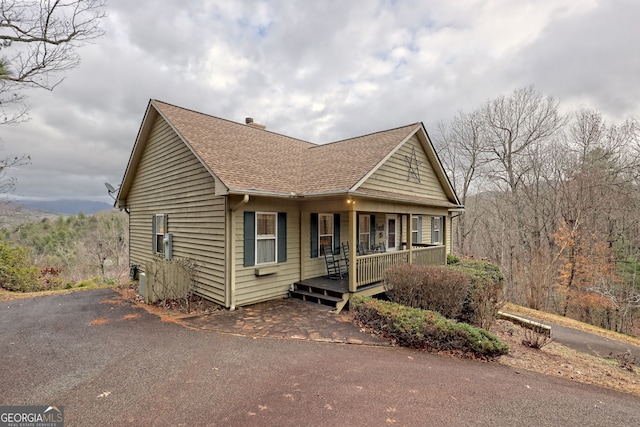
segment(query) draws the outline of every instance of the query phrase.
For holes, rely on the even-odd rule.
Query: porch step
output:
[[[320,288],[299,283],[295,283],[292,290],[289,293],[291,297],[323,305],[334,308],[343,308],[345,301],[341,292],[333,290]]]
[[[321,294],[299,290],[295,290],[291,292],[293,295],[297,295],[301,296],[303,300],[309,300],[317,302],[313,300],[319,300],[318,303],[325,302],[323,301],[335,303],[339,302],[343,300],[342,298]]]

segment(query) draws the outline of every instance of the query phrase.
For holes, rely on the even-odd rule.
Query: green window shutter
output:
[[[251,211],[244,211],[244,266],[251,266],[255,265],[255,212]]]
[[[310,258],[318,258],[318,248],[319,226],[318,221],[319,223],[318,213],[311,213],[310,222]]]
[[[277,215],[277,246],[278,244],[277,253],[277,262],[287,262],[287,222],[286,218],[287,216],[286,212],[279,212]]]
[[[414,243],[422,243],[422,218],[420,215],[417,220],[418,225],[417,242]]]
[[[436,239],[435,238],[435,218],[433,217],[431,217],[431,241],[432,245],[434,243]]]
[[[334,248],[334,255],[339,255],[340,253],[340,214],[334,214],[333,219],[333,224],[334,228],[333,232]]]
[[[374,245],[376,241],[376,232],[375,227],[376,223],[375,216],[374,214],[370,215],[370,245]]]

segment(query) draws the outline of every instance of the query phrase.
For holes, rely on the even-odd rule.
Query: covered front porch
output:
[[[442,245],[412,245],[409,249],[387,252],[358,255],[356,251],[351,251],[347,254],[342,253],[342,260],[346,262],[345,255],[349,256],[349,268],[341,278],[330,278],[326,275],[301,280],[293,284],[289,295],[305,300],[335,307],[338,313],[342,310],[350,298],[355,295],[368,296],[384,293],[383,279],[384,271],[394,265],[404,263],[423,265],[446,265],[446,247]]]

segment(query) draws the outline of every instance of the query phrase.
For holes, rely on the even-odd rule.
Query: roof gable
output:
[[[300,177],[300,191],[305,194],[344,191],[351,191],[361,179],[370,173],[409,136],[415,131],[419,124],[412,124],[406,126],[331,143],[316,145],[308,150],[304,173]]]
[[[364,193],[378,194],[383,193],[400,195],[411,197],[419,194],[422,198],[445,203],[450,202],[458,204],[455,194],[451,191],[447,192],[449,186],[449,182],[424,129],[421,127],[408,138],[376,168],[374,172],[363,179],[354,190]]]
[[[150,100],[129,161],[118,197],[120,206],[124,203],[152,125],[157,116],[162,116],[198,159],[216,179],[216,194],[220,183],[227,193],[253,193],[303,196],[307,195],[353,192],[415,134],[422,134],[419,140],[433,150],[421,122],[401,127],[332,143],[319,145],[282,135],[259,128],[222,119],[155,100]],[[430,156],[435,158],[442,176],[438,176],[440,183],[449,187],[450,203],[459,204],[434,151]]]

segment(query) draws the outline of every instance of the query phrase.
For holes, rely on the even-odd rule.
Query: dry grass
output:
[[[90,322],[89,325],[92,326],[102,325],[106,324],[110,322],[110,320],[106,318],[99,318]]]
[[[61,295],[76,292],[107,288],[114,288],[121,285],[98,285],[93,286],[79,287],[68,289],[58,289],[33,292],[12,292],[2,288],[0,288],[0,301],[11,301],[51,295]]]
[[[0,288],[0,301],[11,301],[30,298],[50,295],[59,294],[65,294],[78,291],[86,290],[88,289],[82,288],[73,289],[57,290],[52,290],[36,292],[13,292]]]
[[[502,308],[502,311],[521,316],[544,323],[547,322],[595,334],[607,338],[640,347],[640,339],[635,337],[614,332],[568,318],[508,303]]]
[[[579,382],[596,385],[640,396],[640,370],[636,365],[632,371],[620,366],[616,360],[594,356],[576,351],[552,341],[541,349],[534,349],[523,344],[524,333],[522,328],[505,320],[497,320],[492,330],[501,340],[509,345],[510,350],[508,355],[500,357],[499,363],[518,369],[523,369]],[[631,343],[639,341],[635,338],[600,330],[592,326],[566,319],[561,325],[600,334],[612,339],[620,338],[624,342]],[[537,320],[561,324],[553,315],[535,317],[525,310],[517,311],[510,306],[503,310]]]

